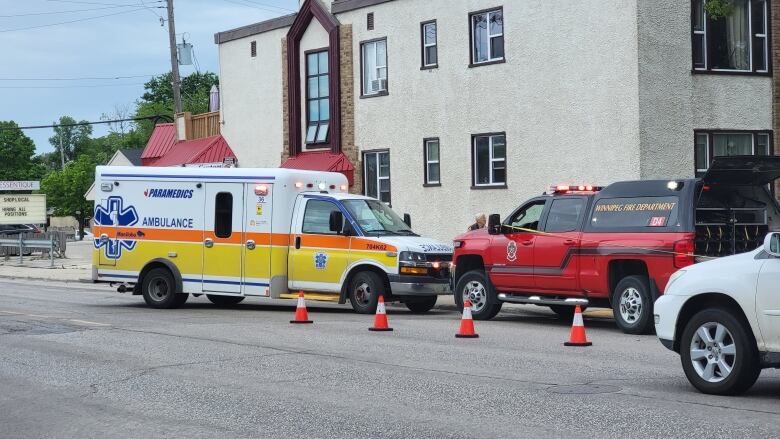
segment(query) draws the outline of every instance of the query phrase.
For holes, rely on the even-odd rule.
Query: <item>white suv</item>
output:
[[[770,233],[766,237],[763,247],[752,252],[701,263],[681,270],[672,275],[664,293],[655,303],[654,313],[656,332],[662,344],[680,354],[684,371],[691,384],[704,393],[730,395],[742,393],[755,383],[762,368],[780,367],[780,233]]]

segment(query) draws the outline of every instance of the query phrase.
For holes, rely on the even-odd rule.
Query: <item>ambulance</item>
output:
[[[343,174],[283,169],[233,169],[125,167],[97,167],[94,221],[93,281],[117,284],[119,291],[142,295],[148,305],[155,308],[174,308],[182,305],[190,295],[204,295],[217,306],[229,306],[253,296],[271,299],[294,299],[299,291],[305,291],[307,299],[344,303],[348,300],[357,313],[374,313],[380,294],[388,301],[403,302],[412,312],[425,313],[434,306],[438,295],[451,294],[449,279],[453,248],[449,245],[414,234],[408,214],[402,219],[384,203],[372,198],[348,193],[348,180]]]

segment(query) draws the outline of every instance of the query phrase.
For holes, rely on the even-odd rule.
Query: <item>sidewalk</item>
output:
[[[79,242],[69,242],[67,246],[66,259],[54,258],[54,268],[51,267],[49,258],[38,255],[23,257],[23,264],[20,266],[18,256],[12,256],[7,260],[0,257],[0,278],[28,279],[58,281],[63,282],[91,282],[91,263],[92,241],[81,241]]]

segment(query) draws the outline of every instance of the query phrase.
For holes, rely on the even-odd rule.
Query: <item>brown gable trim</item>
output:
[[[301,125],[302,121],[300,65],[300,41],[312,20],[316,18],[328,33],[329,37],[328,57],[330,76],[329,80],[330,106],[330,139],[327,145],[333,153],[341,153],[341,108],[340,49],[339,22],[333,15],[329,13],[319,0],[306,0],[302,5],[295,20],[287,34],[287,51],[288,99],[289,117],[288,121],[289,143],[289,156],[294,157],[303,151],[303,142]]]
[[[334,14],[346,12],[358,9],[372,6],[388,2],[395,0],[337,0],[332,3],[331,8],[332,13]]]
[[[215,44],[220,44],[239,39],[291,26],[296,18],[297,13],[278,17],[264,21],[234,29],[221,32],[214,34],[214,38]]]

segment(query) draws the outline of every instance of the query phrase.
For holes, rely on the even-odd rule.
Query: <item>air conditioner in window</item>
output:
[[[387,79],[377,79],[371,81],[371,93],[375,93],[387,90]]]

